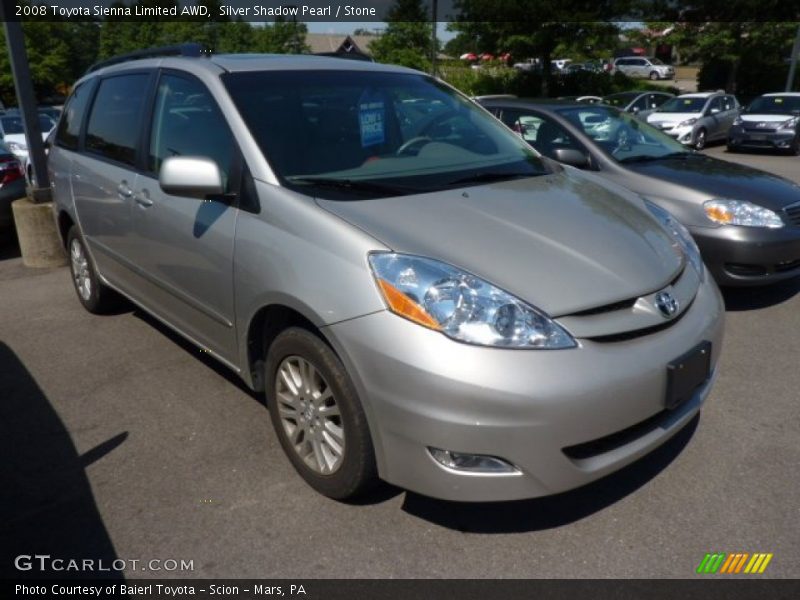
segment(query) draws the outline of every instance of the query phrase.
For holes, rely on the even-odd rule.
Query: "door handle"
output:
[[[150,199],[149,194],[147,190],[142,190],[142,192],[138,194],[133,195],[134,200],[141,206],[145,208],[149,207],[153,205],[153,201]]]
[[[119,197],[124,200],[130,198],[133,194],[132,190],[128,186],[127,181],[122,181],[117,188],[117,192]]]

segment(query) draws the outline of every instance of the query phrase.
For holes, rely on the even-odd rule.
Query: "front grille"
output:
[[[766,133],[772,133],[776,131],[778,127],[759,127],[754,124],[750,125],[746,124],[743,127],[745,131],[757,133],[761,132]]]
[[[690,311],[693,301],[693,299],[682,313],[673,319],[657,325],[649,327],[621,333],[585,338],[591,341],[599,343],[612,343],[628,341],[654,334],[667,329],[675,325]]]
[[[620,310],[631,309],[635,304],[638,298],[633,298],[606,305],[589,309],[571,314],[570,316],[591,316]]]
[[[800,203],[798,203],[784,208],[784,212],[787,217],[787,220],[792,224],[796,226],[800,226]]]
[[[576,317],[592,316],[622,310],[632,309],[639,297],[622,300],[614,303],[588,309],[578,312],[572,313],[567,316]],[[667,286],[674,286],[682,276],[686,267],[685,262],[680,269]]]

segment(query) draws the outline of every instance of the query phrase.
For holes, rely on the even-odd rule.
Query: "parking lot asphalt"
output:
[[[698,420],[658,451],[620,472],[584,488],[549,498],[486,505],[440,502],[386,486],[357,505],[340,504],[316,494],[296,476],[277,442],[262,400],[245,389],[231,373],[135,308],[99,318],[83,311],[74,294],[67,269],[31,270],[25,267],[8,244],[0,252],[0,466],[3,553],[1,574],[11,570],[11,557],[20,554],[50,554],[55,557],[126,559],[125,577],[378,577],[411,578],[579,577],[690,578],[706,552],[770,552],[775,555],[763,577],[800,577],[800,280],[765,288],[726,291],[727,327],[718,381]],[[749,163],[800,179],[800,157],[729,155],[716,146],[708,154]],[[193,571],[152,571],[131,560],[193,560]]]

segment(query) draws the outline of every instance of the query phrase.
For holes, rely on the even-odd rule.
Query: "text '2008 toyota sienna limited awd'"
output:
[[[594,175],[562,167],[543,158],[488,113],[441,82],[411,69],[311,56],[142,56],[98,66],[77,83],[59,124],[49,158],[58,216],[80,302],[91,312],[103,312],[115,292],[121,293],[237,372],[254,390],[265,390],[275,432],[296,470],[315,489],[334,498],[351,498],[379,479],[438,498],[468,501],[506,500],[550,494],[577,487],[618,469],[653,450],[693,419],[709,391],[722,338],[723,309],[720,296],[686,230],[665,211]]]

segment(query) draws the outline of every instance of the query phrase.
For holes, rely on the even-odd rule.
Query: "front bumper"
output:
[[[694,126],[685,126],[683,127],[676,127],[662,130],[662,132],[677,140],[679,142],[685,145],[694,145]]]
[[[689,228],[700,249],[703,259],[719,285],[728,286],[759,285],[767,284],[795,277],[800,275],[800,227],[788,226],[778,229],[730,226],[724,226],[716,228]]]
[[[728,137],[728,145],[735,148],[740,147],[783,150],[789,150],[797,135],[794,130],[748,130],[738,126],[731,127]]]
[[[724,307],[716,285],[709,280],[702,285],[691,307],[668,329],[626,341],[600,342],[581,340],[577,349],[545,351],[484,348],[458,343],[385,311],[327,327],[329,337],[353,378],[368,415],[382,479],[428,496],[457,501],[500,501],[548,495],[578,487],[613,472],[647,454],[680,430],[699,410],[713,383],[709,379],[688,402],[673,411],[664,411],[667,364],[705,339],[713,343],[712,366],[721,351]],[[502,458],[518,468],[515,474],[478,474],[451,470],[440,465],[429,455],[429,447]],[[600,453],[570,458],[563,449],[598,440],[648,420],[654,423],[637,437]]]

